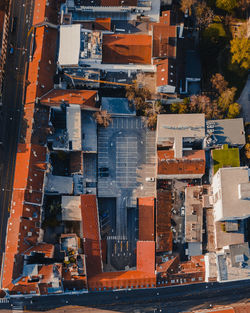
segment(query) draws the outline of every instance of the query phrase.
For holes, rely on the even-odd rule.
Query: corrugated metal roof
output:
[[[152,48],[152,36],[148,35],[121,34],[107,35],[103,34],[103,41],[102,62],[108,64],[127,64],[131,63],[136,64],[151,64]]]
[[[155,228],[154,221],[154,198],[152,197],[147,197],[145,198],[139,198],[138,202],[139,206],[139,240],[154,240],[154,226]]]

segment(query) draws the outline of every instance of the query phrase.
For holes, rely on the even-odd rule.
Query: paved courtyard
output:
[[[155,132],[148,129],[144,123],[143,119],[139,117],[115,117],[109,127],[105,128],[99,128],[98,133],[98,197],[105,197],[116,198],[116,235],[120,237],[127,237],[127,207],[136,207],[137,197],[148,196],[155,196],[155,181],[150,182],[146,181],[146,177],[155,177],[156,169],[156,157]]]

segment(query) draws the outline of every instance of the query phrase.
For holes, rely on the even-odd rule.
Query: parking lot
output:
[[[155,180],[147,181],[146,176],[155,178],[156,166],[155,132],[149,131],[144,123],[143,118],[132,116],[130,117],[114,117],[109,127],[105,128],[99,128],[98,133],[98,197],[105,197],[116,198],[116,235],[120,237],[127,237],[128,232],[136,230],[128,229],[127,220],[127,208],[132,207],[136,207],[138,197],[145,196],[155,196]]]

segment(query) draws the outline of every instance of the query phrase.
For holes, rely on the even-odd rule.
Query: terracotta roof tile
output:
[[[111,272],[105,272],[94,276],[88,279],[88,284],[90,289],[109,288],[115,289],[124,288],[144,288],[148,286],[156,285],[156,279],[155,275],[149,274],[135,270],[131,271]]]
[[[157,60],[154,62],[156,66],[157,70],[156,75],[156,83],[157,87],[165,85],[168,85],[169,81],[168,77],[169,73],[169,61],[168,59],[164,59],[162,60]]]
[[[68,90],[58,89],[53,89],[40,98],[40,102],[42,105],[55,106],[59,106],[63,103],[76,104],[80,105],[82,109],[86,106],[93,107],[95,107],[96,101],[97,91],[89,90],[74,90],[66,89]]]
[[[4,267],[3,272],[3,286],[7,285],[11,282],[14,265],[14,260],[15,254],[23,252],[35,244],[39,235],[39,228],[37,223],[40,219],[40,206],[32,204],[27,204],[26,202],[41,204],[42,200],[42,188],[44,175],[40,175],[40,173],[44,173],[46,166],[46,149],[47,148],[35,145],[31,145],[19,144],[17,152],[13,189],[10,217],[8,221],[7,237],[6,242]]]
[[[183,158],[181,159],[174,159],[174,150],[158,150],[158,175],[191,174],[205,174],[205,154],[204,150],[200,150],[184,151]]]
[[[154,240],[154,198],[152,197],[148,197],[144,198],[139,198],[138,202],[139,206],[139,240]]]
[[[36,245],[31,247],[23,253],[25,254],[23,255],[29,255],[33,252],[42,253],[48,258],[52,258],[54,253],[54,245],[46,243],[39,243]]]
[[[136,253],[137,257],[137,270],[143,272],[153,275],[155,274],[155,241],[137,241],[137,249]]]
[[[163,11],[159,23],[153,23],[151,24],[153,32],[153,57],[176,57],[176,44],[175,39],[177,34],[176,27],[177,26],[171,25],[171,12],[169,11]]]
[[[131,63],[138,64],[151,64],[152,48],[152,37],[148,35],[121,34],[117,34],[111,35],[103,35],[103,53],[102,62],[109,64],[127,64]]]
[[[86,268],[88,277],[95,275],[102,272],[101,248],[100,243],[100,237],[99,222],[97,206],[97,200],[95,195],[81,195],[81,205],[82,219],[82,223],[84,242],[84,253],[86,256]]]
[[[172,251],[172,241],[171,220],[171,211],[172,207],[171,196],[171,192],[167,190],[158,190],[157,193],[156,217],[156,250],[157,252],[164,251]]]

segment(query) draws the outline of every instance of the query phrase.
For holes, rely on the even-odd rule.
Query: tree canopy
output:
[[[97,124],[106,128],[106,126],[107,128],[112,120],[111,115],[105,110],[102,111],[99,111],[93,114],[93,115],[95,119]]]
[[[187,9],[189,12],[190,15],[191,13],[191,9],[193,5],[198,1],[196,0],[181,0],[180,5],[181,5],[180,8],[183,13],[186,13]]]
[[[226,11],[230,12],[235,8],[237,7],[237,0],[216,0],[216,5],[217,7]]]
[[[203,1],[198,3],[197,3],[195,7],[195,13],[197,25],[202,28],[203,26],[204,28],[206,27],[213,22],[214,16],[213,10],[209,7],[207,6],[205,1]]]
[[[231,44],[231,48],[230,50],[232,54],[232,63],[238,63],[241,67],[245,69],[249,69],[250,67],[250,39],[246,37],[242,37],[244,38],[235,38],[230,42]]]

